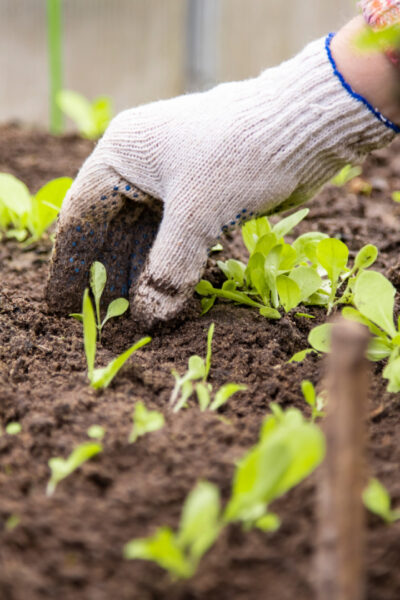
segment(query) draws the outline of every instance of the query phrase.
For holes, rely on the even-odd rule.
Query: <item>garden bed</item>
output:
[[[313,600],[314,559],[316,534],[315,489],[318,472],[273,505],[283,522],[277,533],[245,532],[238,526],[229,526],[203,560],[197,573],[190,581],[172,582],[168,575],[152,563],[123,560],[122,547],[130,538],[148,536],[160,525],[177,526],[185,497],[200,478],[217,484],[225,501],[228,497],[235,463],[256,440],[270,401],[306,410],[300,387],[303,378],[318,384],[323,376],[323,361],[313,355],[300,364],[286,364],[291,355],[307,346],[308,331],[326,318],[323,311],[313,307],[314,320],[288,315],[277,321],[266,320],[256,310],[219,303],[206,316],[198,317],[200,302],[193,300],[197,315],[175,328],[165,327],[149,345],[137,352],[106,391],[98,394],[88,386],[80,323],[66,316],[58,319],[48,314],[43,299],[51,241],[24,249],[14,241],[0,242],[0,420],[3,429],[0,444],[0,598],[6,600],[40,600],[57,597],[66,600],[262,600]],[[357,194],[353,184],[341,189],[329,186],[310,204],[310,215],[296,228],[296,234],[315,229],[341,238],[354,253],[367,243],[374,243],[380,251],[376,267],[400,290],[400,206],[391,200],[391,191],[400,189],[400,143],[380,152],[369,158],[362,176],[373,185],[371,196]],[[11,125],[0,127],[0,171],[15,174],[34,192],[51,178],[74,175],[94,144],[72,136],[57,138]],[[386,393],[381,364],[372,364],[367,473],[379,478],[387,487],[397,507],[400,502],[400,405],[397,395]],[[173,416],[166,407],[174,382],[170,369],[185,372],[190,354],[205,356],[207,328],[215,322],[210,382],[217,387],[228,381],[246,384],[249,389],[234,396],[218,413],[202,413],[196,404]],[[369,514],[367,545],[367,600],[398,600],[400,596],[400,523],[389,526]],[[67,456],[73,448],[87,439],[86,430],[94,423],[105,427],[104,451],[60,484],[52,499],[44,495],[50,472],[46,462],[53,456]],[[98,362],[102,365],[140,337],[126,317],[106,324]],[[166,428],[128,444],[135,401],[143,400],[148,408],[164,412]],[[206,277],[217,283],[223,279],[215,264],[221,256],[239,258],[245,255],[239,232],[224,242],[224,251],[209,260]],[[21,422],[22,434],[11,436],[3,433],[9,421]],[[14,529],[4,527],[12,514],[21,519]]]

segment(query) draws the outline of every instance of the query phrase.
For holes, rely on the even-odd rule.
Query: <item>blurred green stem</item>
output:
[[[63,130],[63,118],[62,113],[56,102],[58,92],[62,89],[63,72],[62,55],[62,0],[47,0],[47,14],[48,36],[49,69],[50,83],[50,129],[53,134],[61,134]]]

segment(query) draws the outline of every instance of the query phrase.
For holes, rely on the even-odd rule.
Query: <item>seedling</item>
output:
[[[89,437],[95,439],[102,440],[105,434],[105,430],[102,426],[98,425],[91,425],[87,431],[88,438]]]
[[[7,434],[12,435],[18,435],[22,430],[20,423],[16,422],[11,422],[6,426],[5,430]]]
[[[140,437],[148,433],[154,432],[160,429],[164,426],[165,422],[163,415],[157,411],[149,411],[141,401],[136,403],[133,415],[133,426],[129,438],[129,443],[133,443]]]
[[[234,476],[231,497],[225,510],[221,511],[220,495],[218,489],[210,482],[200,482],[188,496],[184,505],[179,529],[176,533],[167,527],[160,527],[152,537],[131,540],[124,548],[124,556],[128,559],[140,559],[154,561],[169,572],[175,578],[188,578],[194,575],[202,557],[214,543],[225,526],[234,521],[240,521],[245,529],[256,527],[264,531],[275,531],[280,525],[279,517],[268,511],[268,504],[286,492],[310,474],[323,459],[325,448],[324,436],[317,426],[304,420],[299,410],[293,409],[283,412],[279,407],[272,405],[273,414],[263,423],[259,442],[245,456],[238,465]]]
[[[7,531],[13,531],[19,524],[21,520],[19,516],[15,514],[13,514],[6,520],[5,525],[6,532]]]
[[[108,306],[105,318],[101,321],[100,308],[100,301],[107,279],[106,269],[102,263],[96,261],[91,265],[90,272],[90,288],[95,301],[96,317],[96,324],[99,340],[100,342],[102,329],[107,321],[111,318],[118,317],[125,313],[129,306],[128,300],[124,298],[118,298],[113,300]],[[72,313],[69,315],[82,322],[82,313]]]
[[[94,389],[105,388],[107,387],[123,365],[134,352],[151,341],[151,337],[146,337],[141,339],[127,350],[109,363],[106,367],[98,368],[94,368],[96,352],[96,346],[97,330],[93,307],[92,303],[89,296],[89,291],[87,288],[84,293],[82,314],[84,338],[84,346],[88,369],[88,377],[91,385]]]
[[[77,126],[79,133],[84,137],[91,139],[97,139],[103,134],[109,123],[112,117],[112,112],[111,99],[105,96],[101,96],[96,98],[91,102],[82,95],[76,92],[67,90],[58,91],[57,98],[57,105]]]
[[[372,478],[363,493],[363,502],[367,509],[381,517],[387,523],[393,523],[396,521],[400,520],[400,510],[391,510],[391,501],[390,496],[386,488],[376,479]]]
[[[62,0],[47,0],[47,19],[48,41],[49,64],[50,86],[50,129],[53,134],[61,134],[63,129],[63,120],[61,112],[56,102],[57,92],[61,90],[63,77],[62,44]]]
[[[358,166],[354,167],[350,164],[349,164],[342,168],[342,169],[331,181],[332,184],[338,187],[343,187],[352,180],[357,177],[362,173],[362,169]]]
[[[246,386],[233,383],[229,383],[222,386],[215,394],[213,400],[211,399],[212,389],[212,385],[207,380],[211,365],[212,345],[212,339],[214,331],[214,322],[209,327],[207,338],[207,353],[205,361],[202,357],[193,354],[189,359],[187,372],[181,377],[176,370],[171,371],[175,378],[176,382],[170,398],[170,404],[173,408],[173,412],[177,412],[186,405],[188,400],[195,391],[196,393],[200,408],[203,412],[207,409],[215,411],[228,401],[230,397],[237,392],[247,389]]]
[[[394,202],[400,203],[400,191],[394,191],[392,194],[392,198]]]
[[[66,478],[85,462],[103,450],[101,443],[85,442],[74,449],[66,460],[60,457],[51,458],[48,463],[51,471],[51,477],[48,483],[46,493],[49,497],[53,494],[59,482]]]
[[[31,195],[26,185],[11,174],[0,173],[0,229],[8,238],[15,238],[20,242],[24,241],[27,245],[38,241],[56,218],[65,195],[72,183],[72,179],[67,177],[58,178],[51,181],[41,188],[35,195]]]
[[[316,418],[323,417],[324,415],[323,409],[325,404],[323,397],[321,395],[317,395],[313,383],[307,380],[303,380],[301,386],[302,392],[305,400],[307,404],[311,407],[312,412],[311,417],[312,422],[315,422]]]

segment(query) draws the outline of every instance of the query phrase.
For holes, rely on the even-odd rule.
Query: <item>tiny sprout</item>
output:
[[[18,515],[14,514],[13,514],[6,520],[5,524],[5,528],[7,531],[11,531],[15,529],[19,524],[21,519]]]
[[[363,501],[366,508],[379,516],[388,523],[393,523],[396,521],[400,520],[400,510],[391,510],[391,501],[389,493],[383,485],[376,479],[372,478],[369,482],[367,487],[363,493]]]
[[[97,439],[101,440],[104,436],[105,434],[105,430],[102,426],[98,425],[91,425],[87,431],[87,435],[91,438],[93,439]]]
[[[311,381],[303,380],[301,386],[302,392],[306,403],[310,406],[312,411],[311,416],[311,420],[314,422],[316,418],[324,416],[323,407],[324,409],[324,401],[323,397],[319,395],[317,396],[314,386]]]
[[[354,167],[350,164],[349,164],[342,168],[342,169],[331,181],[332,184],[338,187],[342,187],[356,177],[357,177],[362,173],[362,169],[358,166]]]
[[[66,478],[85,462],[102,451],[102,447],[100,443],[85,442],[74,449],[67,459],[56,457],[51,458],[48,463],[51,471],[51,477],[48,483],[46,492],[47,496],[51,496],[54,492],[59,482]]]
[[[392,198],[394,202],[400,203],[400,191],[394,191],[392,194]]]
[[[133,426],[129,438],[129,443],[134,443],[139,437],[149,433],[154,432],[160,429],[164,426],[165,422],[163,415],[157,411],[149,411],[141,401],[136,403],[133,415]]]
[[[6,426],[5,430],[7,434],[11,435],[15,435],[19,434],[22,430],[20,423],[16,422],[11,422]]]

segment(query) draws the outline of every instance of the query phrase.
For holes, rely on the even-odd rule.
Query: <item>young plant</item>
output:
[[[101,96],[96,98],[91,102],[82,95],[76,92],[67,90],[58,91],[57,98],[57,105],[77,126],[79,133],[84,137],[90,139],[97,139],[103,134],[109,123],[112,117],[112,110],[111,99],[105,96]]]
[[[63,127],[63,119],[62,114],[56,102],[57,94],[62,87],[63,73],[62,48],[62,0],[47,0],[47,19],[48,41],[49,66],[50,84],[50,129],[53,134],[57,135],[62,133]]]
[[[66,478],[84,463],[97,454],[102,451],[102,444],[91,442],[85,442],[74,449],[67,459],[56,457],[51,458],[48,463],[51,471],[51,477],[48,483],[46,493],[49,497],[53,494],[59,482]]]
[[[186,405],[188,400],[195,391],[196,393],[200,408],[203,412],[207,409],[215,411],[228,401],[235,393],[247,389],[246,386],[233,383],[229,383],[222,386],[215,394],[213,400],[211,399],[212,389],[212,385],[207,380],[211,365],[212,345],[212,339],[214,331],[214,322],[209,327],[207,338],[207,353],[205,361],[201,356],[193,355],[189,358],[187,371],[182,377],[174,369],[172,373],[175,378],[176,382],[170,398],[170,404],[173,408],[173,412],[177,412]]]
[[[338,187],[343,187],[352,180],[362,174],[362,170],[360,166],[353,167],[350,163],[344,167],[341,170],[331,181],[331,185],[332,184]]]
[[[103,320],[101,320],[100,309],[100,304],[101,298],[107,279],[106,269],[102,263],[96,261],[91,265],[90,272],[90,278],[89,282],[91,291],[94,297],[96,314],[96,324],[99,340],[100,342],[102,329],[107,321],[111,318],[118,317],[125,313],[129,306],[128,300],[124,298],[118,298],[113,300],[109,305],[107,309],[106,315]],[[82,322],[82,313],[72,313],[69,315]]]
[[[367,487],[363,493],[363,502],[367,509],[381,517],[387,523],[393,523],[396,521],[400,520],[400,510],[391,510],[391,501],[389,493],[383,485],[376,479],[372,478],[369,482]]]
[[[311,381],[307,380],[303,380],[301,384],[302,393],[306,402],[311,408],[311,418],[312,422],[315,422],[316,418],[323,417],[324,415],[323,409],[325,404],[324,400],[322,396],[316,394],[315,388]]]
[[[164,427],[165,422],[164,417],[159,411],[148,411],[143,402],[140,401],[136,403],[133,415],[133,426],[129,438],[129,443],[133,443],[140,437],[152,432],[154,432]]]
[[[97,330],[93,307],[89,295],[89,291],[87,288],[84,293],[82,314],[84,338],[84,346],[88,369],[88,377],[91,385],[94,389],[105,388],[107,387],[123,365],[134,352],[151,341],[151,337],[146,337],[141,339],[127,350],[109,363],[106,367],[98,368],[94,368],[95,363],[96,349]]]
[[[105,430],[102,426],[98,425],[93,425],[88,428],[87,433],[88,437],[92,438],[90,439],[95,439],[102,440],[105,434]]]
[[[160,527],[152,537],[132,540],[124,547],[124,556],[128,559],[152,560],[169,572],[175,578],[187,578],[193,576],[197,569],[201,558],[214,543],[225,526],[234,521],[241,522],[245,529],[256,527],[264,531],[274,531],[281,525],[278,516],[268,511],[268,504],[285,493],[309,475],[323,459],[325,450],[324,436],[321,431],[315,424],[307,422],[298,410],[290,409],[285,412],[273,404],[273,414],[264,421],[259,441],[244,457],[237,466],[233,481],[231,497],[224,511],[222,512],[219,491],[215,486],[208,482],[200,482],[188,496],[184,505],[179,529],[176,533],[167,527]]]
[[[61,207],[65,195],[72,183],[72,178],[64,177],[52,180],[42,187],[35,195],[31,195],[26,185],[11,174],[0,173],[0,231],[10,238],[15,238],[28,244],[36,242],[42,237],[44,233],[55,220]]]
[[[19,422],[11,422],[9,423],[8,423],[5,429],[6,433],[9,435],[17,435],[22,432],[22,427]]]

